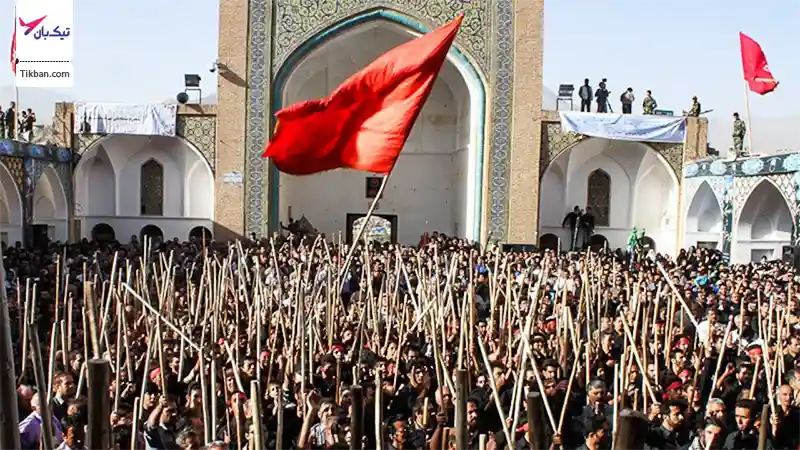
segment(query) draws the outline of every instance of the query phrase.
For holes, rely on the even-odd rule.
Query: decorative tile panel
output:
[[[684,174],[687,178],[692,177],[734,175],[738,177],[751,176],[765,176],[784,173],[792,173],[800,171],[800,153],[783,153],[785,154],[770,155],[758,157],[749,157],[730,160],[715,158],[694,161],[687,165]]]
[[[684,152],[684,143],[648,143],[648,145],[663,156],[667,162],[673,169],[676,176],[680,179],[683,172]]]
[[[489,6],[490,0],[299,0],[275,0],[275,15],[276,19],[273,75],[295,49],[304,42],[329,26],[358,13],[377,8],[389,8],[424,21],[434,26],[440,26],[452,20],[463,11],[464,17],[456,43],[474,58],[482,69],[487,73],[490,63],[490,49],[491,11]],[[254,0],[257,3],[264,0]]]
[[[748,199],[757,186],[762,182],[770,182],[776,187],[783,197],[790,212],[793,218],[796,218],[800,212],[796,199],[797,197],[793,179],[794,175],[785,173],[767,176],[735,177],[735,189],[734,204],[737,226],[742,211]]]
[[[496,22],[494,33],[492,63],[491,73],[493,74],[491,95],[492,109],[492,127],[490,137],[491,164],[490,171],[489,199],[489,229],[493,240],[504,241],[508,227],[508,210],[507,212],[509,166],[510,160],[514,71],[514,25],[513,15],[514,9],[513,0],[495,0]]]
[[[24,162],[23,158],[8,156],[0,156],[0,161],[8,170],[16,184],[21,194],[23,191],[23,187],[25,172]]]
[[[268,99],[272,88],[272,51],[275,46],[271,33],[273,21],[272,8],[272,0],[250,0],[249,23],[248,72],[247,77],[249,85],[247,107],[245,166],[245,230],[249,234],[263,235],[267,224],[269,206],[266,200],[268,177],[268,165],[262,157],[264,146],[268,140],[270,107]],[[297,21],[288,16],[287,20]]]
[[[544,131],[542,134],[540,176],[543,176],[546,169],[551,162],[557,159],[559,155],[587,137],[581,134],[570,131],[565,131],[559,122],[543,122]]]
[[[176,130],[176,135],[181,136],[194,146],[203,156],[211,167],[212,173],[215,169],[215,152],[216,130],[216,116],[187,115],[180,115],[177,117]]]

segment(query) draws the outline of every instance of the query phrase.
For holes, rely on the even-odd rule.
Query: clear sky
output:
[[[632,87],[641,99],[647,89],[652,90],[661,108],[678,112],[689,107],[692,95],[698,95],[704,109],[714,109],[712,120],[728,123],[731,112],[745,110],[738,36],[740,29],[760,42],[765,51],[772,71],[782,83],[777,91],[764,97],[750,95],[751,110],[754,117],[800,117],[797,107],[800,91],[800,0],[547,0],[545,16],[545,53],[544,84],[554,92],[561,83],[579,84],[587,76],[595,84],[602,77],[608,78],[615,110],[619,107],[617,100],[623,88]],[[56,91],[66,101],[160,102],[173,98],[183,87],[183,73],[200,73],[205,97],[213,93],[216,88],[216,76],[208,71],[217,54],[219,0],[74,0],[75,85],[73,89]],[[0,42],[10,43],[12,32],[13,0],[0,0],[0,27]],[[24,88],[20,95],[23,105],[41,97],[52,98],[54,93]],[[0,88],[14,85],[10,70],[7,65],[0,73]],[[634,113],[641,108],[639,100]]]

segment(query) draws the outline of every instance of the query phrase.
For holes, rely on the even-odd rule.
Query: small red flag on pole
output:
[[[392,49],[346,80],[329,96],[322,99],[297,103],[278,112],[273,138],[265,150],[264,157],[269,157],[281,172],[294,175],[307,175],[342,168],[385,174],[390,173],[429,94],[458,31],[463,15],[447,25]]]
[[[754,40],[740,31],[740,41],[744,78],[748,85],[750,90],[761,95],[764,95],[775,90],[779,83],[773,76],[769,69],[766,57],[760,45]]]
[[[16,12],[15,10],[14,19],[14,25],[11,45],[10,54],[10,60],[12,72],[16,74],[17,57],[16,56],[16,24],[17,20],[16,16]]]

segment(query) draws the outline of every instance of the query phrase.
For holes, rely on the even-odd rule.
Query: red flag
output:
[[[345,81],[327,98],[299,103],[283,109],[276,114],[278,121],[272,141],[268,144],[263,157],[270,157],[281,172],[294,175],[307,175],[340,168],[347,168],[385,174],[391,172],[418,115],[430,92],[458,31],[463,15],[449,24],[397,47],[384,54]]]
[[[769,70],[766,57],[761,47],[755,40],[740,32],[740,41],[744,78],[748,83],[750,90],[761,95],[764,95],[775,90],[779,83],[773,76]]]
[[[14,29],[13,33],[10,54],[10,60],[12,72],[16,74],[17,57],[16,56],[16,16],[14,19]]]

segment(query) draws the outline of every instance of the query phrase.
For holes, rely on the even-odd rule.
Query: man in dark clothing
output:
[[[661,413],[662,417],[661,424],[651,429],[647,437],[646,444],[650,447],[663,450],[678,450],[688,445],[691,441],[689,432],[685,425],[685,415],[687,407],[686,403],[679,400],[663,403]]]
[[[592,88],[589,83],[589,79],[588,78],[584,80],[584,84],[579,88],[579,97],[581,101],[581,112],[591,112],[592,92]]]
[[[597,113],[607,113],[608,111],[607,104],[608,106],[608,98],[610,94],[606,87],[605,78],[599,85],[599,87],[595,93],[595,97],[597,105]]]
[[[581,215],[581,209],[577,206],[575,206],[572,212],[568,213],[565,217],[562,222],[562,227],[569,227],[570,231],[570,250],[573,250],[575,246],[577,238],[577,233],[580,219]]]
[[[16,122],[16,107],[15,102],[11,102],[5,114],[5,127],[8,139],[12,139],[16,138],[17,123]]]
[[[736,403],[735,412],[735,418],[738,429],[728,435],[723,445],[723,450],[754,450],[758,449],[759,433],[755,426],[756,404],[751,400],[740,400]],[[771,440],[768,440],[765,449],[773,449]]]

